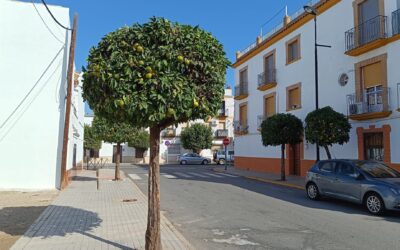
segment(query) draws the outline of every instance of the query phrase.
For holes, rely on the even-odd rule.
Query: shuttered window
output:
[[[300,89],[301,88],[297,87],[290,90],[289,91],[288,95],[289,101],[289,105],[288,109],[295,109],[300,108],[301,104],[300,93]]]
[[[269,117],[275,114],[276,113],[275,100],[275,95],[271,95],[273,96],[269,96],[264,99],[264,112],[265,117]]]
[[[246,126],[247,124],[247,105],[241,105],[240,108],[240,112],[239,117],[240,115],[240,121],[242,126]]]
[[[372,64],[362,67],[362,80],[364,88],[368,88],[373,87],[378,85],[382,85],[383,81],[383,75],[384,77],[381,62],[376,63]]]

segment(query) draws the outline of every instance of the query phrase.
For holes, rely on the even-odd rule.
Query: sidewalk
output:
[[[303,177],[289,175],[291,176],[286,176],[286,181],[280,181],[280,175],[278,174],[270,173],[254,172],[256,171],[243,170],[232,167],[234,166],[229,166],[225,172],[225,170],[224,166],[218,166],[213,168],[213,171],[227,173],[235,175],[245,177],[243,178],[251,179],[268,183],[304,190],[305,178]]]
[[[101,169],[100,174],[100,190],[96,190],[96,177],[94,171],[82,171],[75,179],[66,190],[62,191],[52,204],[48,207],[15,244],[11,249],[131,249],[144,249],[145,241],[145,234],[147,223],[147,198],[132,181],[124,176],[124,180],[116,182],[111,180],[114,173],[114,169]],[[194,249],[165,217],[161,215],[161,225],[163,249]],[[123,203],[125,199],[129,201]]]

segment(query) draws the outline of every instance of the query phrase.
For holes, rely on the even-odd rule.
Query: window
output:
[[[246,85],[248,81],[248,72],[246,67],[245,69],[241,70],[239,74],[240,74],[239,81],[239,82],[242,87],[245,83]]]
[[[287,111],[293,110],[301,108],[301,84],[300,83],[287,87]]]
[[[383,133],[379,132],[377,133],[365,133],[364,136],[365,160],[376,160],[383,161],[384,155],[383,137]]]
[[[340,162],[337,166],[337,174],[345,176],[354,177],[356,176],[356,173],[354,167],[348,164]]]
[[[323,172],[333,173],[334,172],[336,163],[334,162],[322,162],[320,165],[320,170]]]
[[[273,50],[264,57],[264,69],[263,82],[264,84],[271,83],[275,82],[275,50]]]
[[[181,154],[181,144],[170,144],[170,146],[168,146],[168,154]]]
[[[276,112],[276,103],[275,98],[276,92],[269,94],[264,97],[264,114],[265,118],[269,117],[275,114]]]
[[[301,58],[300,51],[300,35],[297,36],[290,40],[286,43],[286,54],[287,52],[286,60],[286,64],[289,64],[294,62],[300,59]]]

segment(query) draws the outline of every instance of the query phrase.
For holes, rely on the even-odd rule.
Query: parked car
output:
[[[306,178],[306,192],[308,197],[313,200],[317,200],[322,196],[328,196],[345,200],[365,205],[368,211],[375,215],[381,214],[386,210],[395,210],[400,211],[400,173],[380,162],[376,161],[344,160],[325,160],[317,163],[308,171]]]
[[[218,164],[222,165],[225,164],[225,161],[229,162],[233,162],[234,160],[234,151],[227,151],[227,159],[225,159],[225,151],[223,150],[218,150],[218,151],[214,153],[213,157],[213,161]]]
[[[193,164],[200,164],[205,165],[210,163],[212,161],[209,159],[201,156],[196,153],[185,153],[185,154],[178,156],[178,163],[179,161],[180,165]]]

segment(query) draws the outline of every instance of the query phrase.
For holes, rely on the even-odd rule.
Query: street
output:
[[[375,217],[370,215],[360,206],[332,199],[325,199],[316,202],[308,199],[303,191],[259,182],[228,174],[212,172],[211,166],[189,166],[170,165],[161,167],[161,209],[166,216],[194,247],[198,249],[392,249],[400,249],[400,213],[390,213],[383,217]],[[138,185],[142,192],[147,193],[147,166],[142,166],[123,167],[123,171]]]

